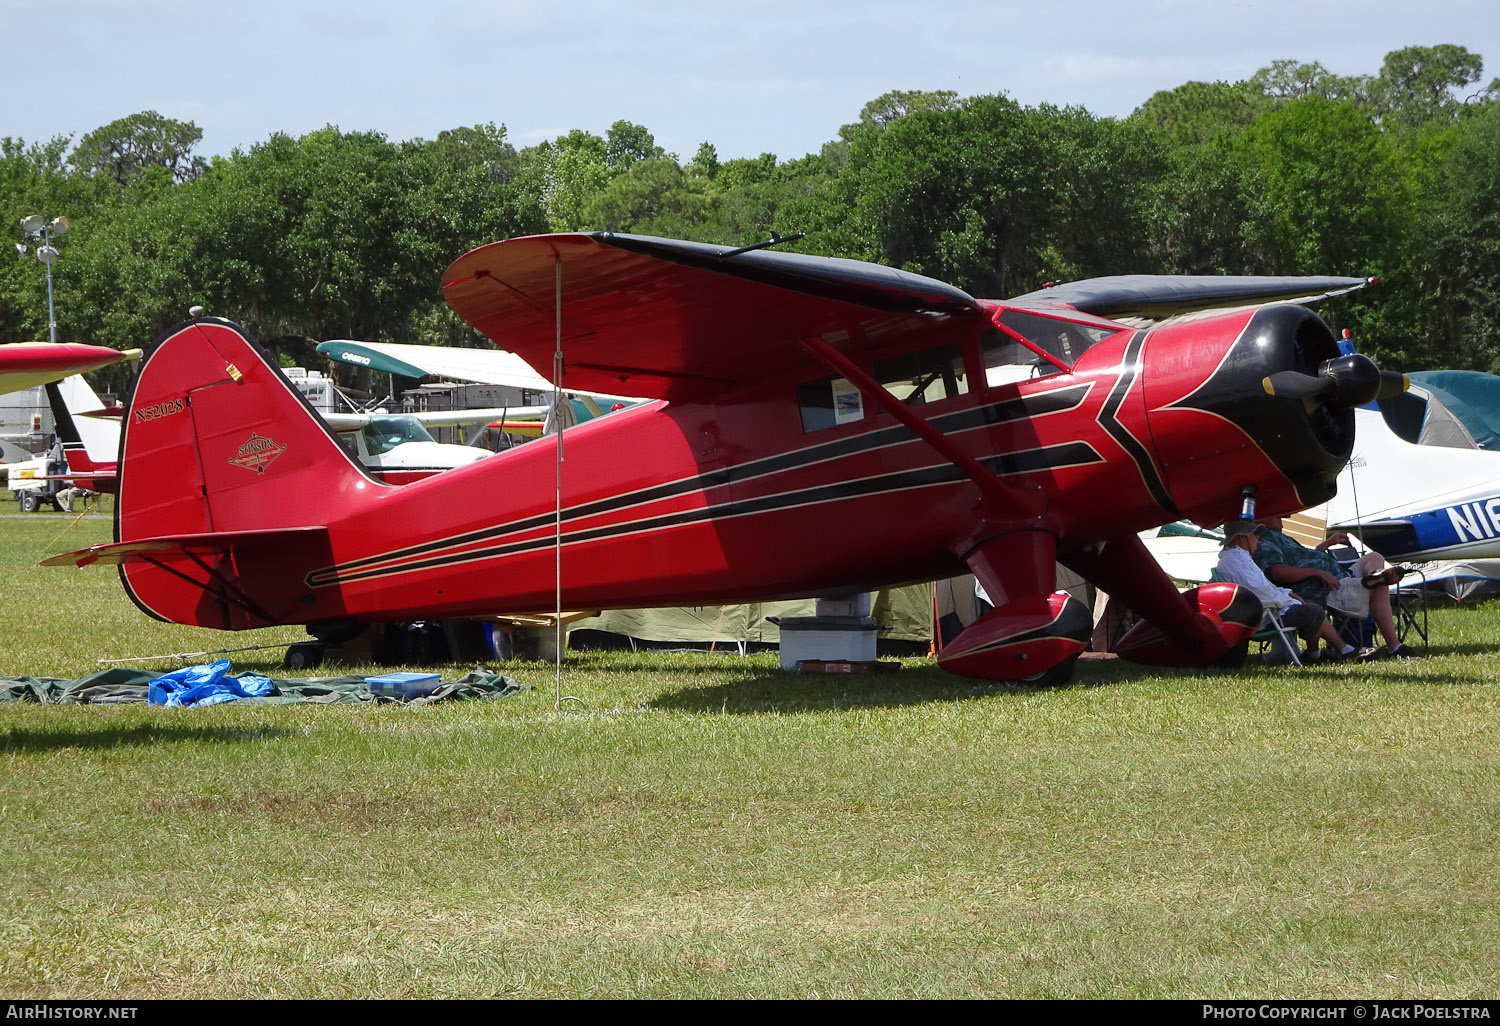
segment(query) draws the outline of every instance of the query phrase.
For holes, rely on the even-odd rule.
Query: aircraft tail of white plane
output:
[[[120,423],[117,418],[103,414],[106,407],[81,375],[72,375],[57,382],[46,384],[45,388],[53,414],[55,430],[63,445],[70,472],[76,475],[79,484],[97,490],[111,491],[117,468],[120,440]]]

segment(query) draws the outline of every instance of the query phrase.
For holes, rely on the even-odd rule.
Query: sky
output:
[[[1005,94],[1023,104],[1081,105],[1099,116],[1125,116],[1156,92],[1190,81],[1240,81],[1278,58],[1319,62],[1336,75],[1375,74],[1387,52],[1411,45],[1460,44],[1486,59],[1483,85],[1500,75],[1500,3],[1490,0],[1044,0],[1027,3],[935,0],[614,0],[489,0],[473,4],[386,0],[242,0],[233,4],[178,0],[0,0],[0,36],[11,42],[12,85],[0,102],[0,134],[36,143],[62,134],[77,137],[121,117],[144,110],[195,123],[204,132],[197,156],[227,155],[282,132],[297,136],[331,123],[346,131],[378,131],[393,141],[434,137],[444,129],[490,122],[503,125],[518,149],[580,128],[602,135],[620,118],[647,127],[662,147],[687,161],[708,140],[722,160],[771,153],[786,161],[818,150],[870,100],[892,90],[952,90],[963,96]]]

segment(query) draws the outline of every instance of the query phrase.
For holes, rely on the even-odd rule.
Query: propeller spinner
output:
[[[1268,394],[1279,397],[1323,400],[1332,405],[1351,408],[1402,393],[1409,387],[1409,380],[1404,374],[1379,370],[1369,358],[1360,354],[1349,354],[1324,362],[1315,376],[1291,369],[1274,373],[1262,379],[1262,386]]]

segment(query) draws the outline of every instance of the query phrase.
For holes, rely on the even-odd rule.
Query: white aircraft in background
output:
[[[336,361],[400,377],[417,378],[432,376],[500,386],[537,394],[550,409],[544,426],[539,430],[527,430],[527,418],[534,417],[522,408],[507,408],[505,432],[522,434],[551,433],[618,408],[642,401],[636,398],[570,389],[561,392],[571,400],[552,409],[553,384],[512,353],[495,349],[471,349],[339,339],[322,342],[316,351]]]
[[[488,449],[435,442],[425,426],[489,423],[510,413],[540,417],[548,411],[548,407],[532,407],[513,410],[497,408],[436,414],[320,413],[351,454],[378,480],[400,486],[492,455]],[[113,492],[116,481],[121,407],[107,408],[82,377],[74,375],[46,387],[67,466],[67,478],[92,491]]]
[[[1356,438],[1350,461],[1338,478],[1337,495],[1327,503],[1327,529],[1347,531],[1390,559],[1411,562],[1435,560],[1500,558],[1500,451],[1483,448],[1466,425],[1463,410],[1449,407],[1415,375],[1409,392],[1380,402],[1379,408],[1355,409]],[[1490,381],[1495,405],[1478,413],[1493,416],[1500,407],[1500,378],[1463,372],[1441,372]]]
[[[107,409],[80,374],[74,374],[42,385],[52,411],[56,443],[51,451],[11,465],[7,485],[22,512],[34,512],[45,504],[70,513],[76,498],[89,492],[113,492],[116,478],[120,428],[118,417],[121,408]]]
[[[434,347],[335,340],[321,344],[318,350],[339,361],[408,377],[436,375],[542,393],[545,403],[442,412],[387,413],[382,411],[347,413],[318,411],[343,444],[373,477],[388,484],[403,485],[491,456],[489,449],[436,442],[428,428],[475,424],[491,426],[510,434],[547,435],[604,412],[599,399],[612,405],[636,400],[569,391],[570,401],[553,405],[552,385],[512,354],[496,350],[465,350]],[[113,492],[117,473],[121,407],[106,408],[81,375],[75,374],[47,386],[58,436],[63,446],[69,480],[92,491]],[[35,472],[36,486],[60,476],[44,468]],[[138,350],[117,357],[136,358]],[[48,487],[56,491],[62,481]]]
[[[432,427],[503,422],[509,416],[533,416],[539,428],[551,407],[534,406],[414,414],[362,413],[322,413],[323,419],[370,474],[389,484],[407,484],[445,470],[468,464],[492,455],[491,450],[474,446],[440,443],[434,440],[428,429]]]

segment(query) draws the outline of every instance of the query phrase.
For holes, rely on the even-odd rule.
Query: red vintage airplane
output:
[[[1122,655],[1162,665],[1203,665],[1226,656],[1260,624],[1260,601],[1229,584],[1178,593],[1137,538],[1137,531],[1184,517],[1211,524],[1236,516],[1248,485],[1265,512],[1290,511],[1327,499],[1352,444],[1352,407],[1401,385],[1362,357],[1341,358],[1329,327],[1301,304],[1242,305],[1358,288],[1365,279],[1114,278],[1061,286],[1006,302],[980,301],[945,283],[866,263],[602,233],[521,238],[486,246],[457,259],[444,275],[447,301],[477,328],[545,374],[562,354],[561,387],[651,397],[653,401],[568,430],[563,444],[532,443],[417,484],[388,488],[361,471],[253,341],[229,321],[198,318],[172,330],[150,351],[134,384],[124,430],[115,542],[52,558],[52,564],[118,563],[127,591],[146,613],[168,621],[227,629],[436,618],[571,608],[704,604],[857,591],[973,570],[997,606],[944,648],[940,664],[958,673],[994,679],[1065,678],[1090,635],[1090,611],[1054,588],[1055,560],[1074,568],[1146,617],[1118,647]],[[1148,330],[1105,319],[1128,311],[1156,318],[1188,307],[1242,306]]]

